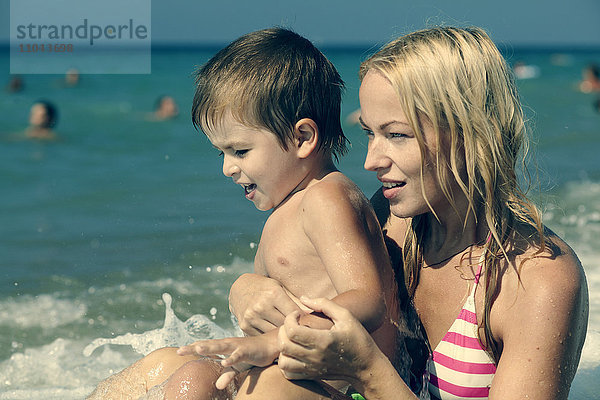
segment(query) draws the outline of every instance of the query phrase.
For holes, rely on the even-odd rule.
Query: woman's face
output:
[[[438,214],[442,213],[449,205],[438,183],[434,156],[436,151],[435,133],[431,124],[426,121],[420,121],[426,147],[423,174],[421,178],[422,157],[418,142],[406,116],[403,111],[396,91],[388,79],[378,72],[371,70],[365,75],[360,88],[361,124],[368,137],[368,150],[364,166],[367,170],[377,172],[377,177],[382,183],[384,196],[389,200],[391,213],[399,217],[410,217],[431,212],[423,195],[424,191],[432,207]]]

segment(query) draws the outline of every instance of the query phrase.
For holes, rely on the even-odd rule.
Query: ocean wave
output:
[[[45,329],[49,329],[68,324],[83,318],[87,310],[86,305],[77,300],[60,299],[48,294],[43,294],[36,296],[23,295],[15,299],[11,298],[0,301],[0,325],[15,326],[22,328],[26,328],[39,327]]]

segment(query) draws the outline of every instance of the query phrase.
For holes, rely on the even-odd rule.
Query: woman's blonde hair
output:
[[[547,249],[540,212],[519,187],[516,171],[518,161],[523,161],[527,151],[526,132],[522,108],[511,71],[496,46],[481,28],[438,27],[415,32],[394,40],[361,64],[360,75],[361,81],[369,70],[375,70],[387,78],[397,90],[401,105],[419,143],[422,159],[428,158],[420,121],[430,122],[434,129],[437,149],[449,149],[434,152],[440,188],[454,209],[458,213],[451,185],[457,183],[468,202],[467,214],[461,216],[465,222],[473,216],[489,230],[491,239],[486,256],[484,273],[485,293],[483,324],[486,347],[498,362],[500,351],[490,329],[490,310],[500,288],[501,268],[504,259],[512,264],[507,253],[514,235],[524,231],[517,226],[528,226],[540,253]],[[410,297],[414,295],[423,259],[424,240],[429,229],[425,215],[414,216],[403,245],[404,278]]]

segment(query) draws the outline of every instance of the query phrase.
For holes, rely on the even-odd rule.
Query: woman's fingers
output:
[[[325,299],[302,299],[303,303],[315,311],[323,313],[333,321],[334,325],[328,330],[315,329],[300,325],[298,312],[288,315],[283,326],[279,331],[278,344],[280,352],[279,361],[279,367],[288,379],[345,379],[350,372],[363,368],[362,355],[367,354],[372,351],[377,351],[377,346],[368,333],[349,311],[333,302]]]
[[[303,296],[300,299],[302,303],[311,309],[317,312],[321,312],[333,321],[335,325],[343,322],[346,323],[353,320],[354,318],[350,312],[345,308],[337,304],[331,300],[324,298],[311,299]]]
[[[279,330],[278,339],[279,352],[295,358],[307,358],[313,355],[320,356],[331,341],[331,331],[327,330],[313,329],[299,324],[299,313],[292,313],[285,319],[284,326]]]
[[[290,356],[303,359],[310,357],[314,352],[319,352],[313,347],[309,347],[301,343],[295,342],[296,334],[294,333],[294,329],[290,329],[290,327],[293,322],[288,322],[288,326],[283,328],[279,330],[278,339],[278,346],[280,353],[279,358],[281,359],[282,355],[285,356]],[[291,339],[288,335],[288,331],[291,331],[294,339]],[[296,327],[304,328],[295,323]]]
[[[293,358],[286,356],[282,354],[279,358],[278,365],[283,374],[286,378],[291,380],[298,379],[307,379],[311,378],[311,377],[307,370],[307,364],[303,362]]]

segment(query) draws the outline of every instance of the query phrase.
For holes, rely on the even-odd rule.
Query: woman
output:
[[[527,150],[522,110],[509,68],[488,36],[481,29],[436,28],[416,32],[392,41],[360,66],[361,123],[369,141],[365,168],[375,172],[383,187],[373,199],[387,237],[399,245],[403,265],[396,265],[421,320],[431,351],[424,376],[430,396],[439,398],[493,398],[566,399],[576,371],[585,337],[588,314],[588,294],[583,270],[574,252],[558,237],[542,225],[541,214],[518,186],[516,168],[519,159]],[[407,399],[416,398],[362,328],[348,312],[325,299],[304,300],[305,305],[332,318],[334,326],[325,332],[297,325],[297,312],[288,315],[279,334],[279,367],[289,379],[334,378],[347,380],[368,399]],[[284,295],[272,283],[251,275],[231,293],[232,306],[256,303],[245,291],[270,293],[257,305],[244,307],[237,313],[253,317],[241,322],[258,327],[278,324],[282,318],[268,299]]]

